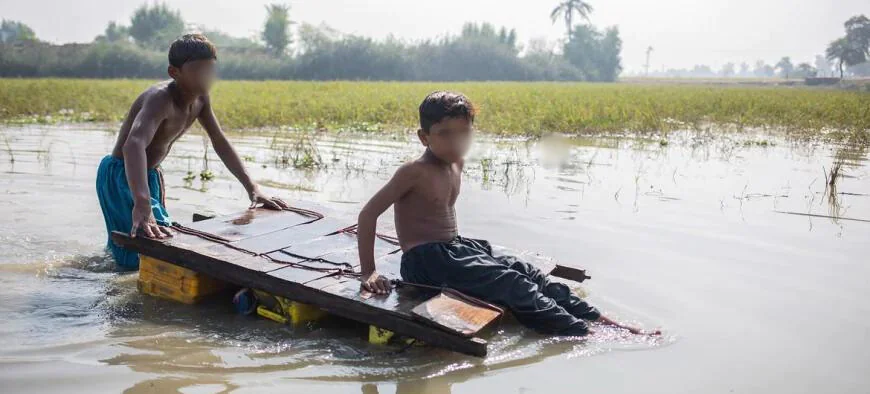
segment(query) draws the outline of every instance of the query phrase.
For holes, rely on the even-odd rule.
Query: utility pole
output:
[[[645,76],[648,77],[649,75],[650,55],[653,50],[654,49],[650,46],[649,46],[646,51],[646,55],[645,72]]]

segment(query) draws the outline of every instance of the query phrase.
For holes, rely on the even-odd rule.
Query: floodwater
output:
[[[364,333],[329,320],[295,330],[253,317],[235,315],[228,299],[199,306],[181,305],[137,294],[135,273],[115,273],[104,249],[106,232],[93,187],[99,159],[110,150],[116,134],[88,125],[11,127],[0,129],[0,317],[0,381],[3,392],[214,392],[509,393],[607,392],[612,393],[857,393],[870,391],[870,278],[870,174],[867,150],[853,147],[790,141],[761,134],[718,136],[685,132],[654,139],[606,137],[528,141],[479,138],[473,150],[457,208],[462,233],[586,268],[593,278],[582,286],[591,302],[613,317],[665,332],[660,338],[639,337],[603,327],[587,340],[543,338],[508,322],[490,337],[490,355],[481,359],[425,347],[381,347],[365,343]],[[422,150],[412,135],[327,134],[303,139],[284,131],[232,138],[253,175],[267,191],[306,207],[316,206],[352,223],[360,207],[402,162]],[[230,213],[247,207],[245,193],[211,152],[207,165],[216,178],[202,182],[204,137],[191,134],[180,140],[164,164],[169,212],[179,221],[196,212]],[[384,232],[392,227],[389,213],[379,223]]]

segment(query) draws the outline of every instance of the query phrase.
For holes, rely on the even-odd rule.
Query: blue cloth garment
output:
[[[132,227],[132,211],[134,203],[131,191],[128,184],[125,171],[124,161],[110,155],[103,158],[97,171],[96,186],[97,194],[104,218],[108,235],[107,247],[112,253],[119,268],[131,270],[138,270],[139,262],[137,253],[117,246],[111,240],[111,232],[118,231],[129,234]],[[171,220],[165,208],[162,173],[159,169],[149,169],[147,173],[148,185],[151,198],[151,206],[153,215],[158,224],[166,226],[171,225]]]
[[[412,283],[448,287],[489,302],[504,306],[510,309],[519,322],[544,334],[567,335],[584,335],[588,333],[587,321],[596,321],[601,315],[597,310],[579,298],[564,284],[550,281],[548,276],[535,267],[512,256],[494,256],[490,245],[487,241],[458,237],[451,241],[423,244],[415,247],[403,254],[401,264],[401,275],[404,280]]]

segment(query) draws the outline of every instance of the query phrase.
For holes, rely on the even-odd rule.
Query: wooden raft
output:
[[[258,289],[299,302],[315,306],[329,313],[392,331],[400,335],[416,338],[428,344],[475,356],[486,356],[487,343],[484,339],[463,333],[453,332],[421,319],[419,307],[415,316],[414,309],[436,296],[439,292],[410,286],[398,287],[388,295],[361,294],[358,280],[350,276],[339,274],[336,263],[359,272],[359,265],[356,236],[351,233],[334,233],[348,224],[329,217],[314,217],[294,212],[256,209],[196,222],[185,226],[208,236],[176,232],[174,237],[162,240],[141,237],[131,238],[125,233],[113,232],[112,239],[118,245],[161,260],[243,287]],[[395,245],[376,238],[375,251],[378,272],[390,278],[399,279],[401,253]],[[558,266],[538,267],[577,281],[587,278],[583,270]]]

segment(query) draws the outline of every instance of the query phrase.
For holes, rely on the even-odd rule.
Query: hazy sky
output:
[[[870,0],[589,0],[595,10],[591,17],[596,26],[619,25],[624,43],[622,60],[627,71],[637,71],[643,66],[646,46],[653,46],[651,69],[690,67],[696,64],[708,64],[717,68],[727,61],[752,63],[759,58],[774,64],[781,56],[791,56],[794,63],[813,60],[814,55],[823,53],[826,44],[843,34],[843,22],[851,16],[861,13],[870,14]],[[323,22],[343,32],[382,38],[391,33],[400,38],[413,39],[429,38],[458,32],[465,21],[489,22],[516,28],[521,42],[525,43],[531,38],[561,39],[564,34],[564,23],[553,25],[549,19],[549,12],[560,0],[372,0],[362,1],[340,0],[290,0],[292,20],[318,24]],[[128,24],[133,11],[144,0],[0,0],[0,18],[19,20],[29,24],[41,39],[59,43],[89,41],[102,32],[109,20],[116,20]],[[203,24],[234,35],[251,36],[260,28],[265,16],[264,4],[275,1],[245,0],[168,0],[168,5],[181,10],[183,17],[190,23]]]

